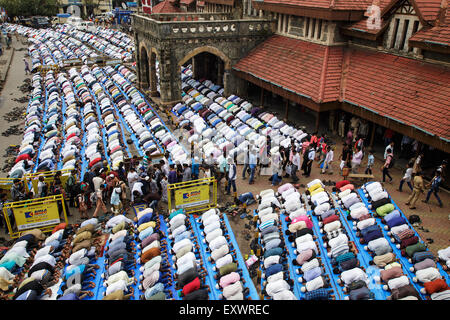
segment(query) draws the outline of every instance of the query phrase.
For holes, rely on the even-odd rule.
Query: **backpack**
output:
[[[395,159],[392,155],[391,157],[391,160],[388,166],[388,168],[392,168],[395,164]]]

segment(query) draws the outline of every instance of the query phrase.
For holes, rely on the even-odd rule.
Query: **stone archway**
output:
[[[195,79],[200,79],[205,78],[210,80],[216,84],[225,87],[227,79],[226,75],[228,74],[231,69],[231,61],[228,56],[218,49],[212,46],[204,46],[193,49],[179,61],[178,66],[180,67],[189,62],[192,64],[193,74]]]
[[[179,61],[178,66],[180,67],[195,56],[201,53],[206,52],[210,53],[220,58],[224,63],[224,69],[227,70],[231,70],[231,62],[230,58],[221,51],[215,47],[211,46],[202,46],[192,50]]]
[[[141,45],[139,51],[139,68],[138,66],[139,74],[139,85],[141,89],[147,90],[150,86],[150,77],[149,60],[148,53],[147,49],[145,45]]]

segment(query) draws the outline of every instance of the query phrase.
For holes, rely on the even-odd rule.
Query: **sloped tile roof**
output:
[[[152,13],[176,13],[181,12],[181,9],[180,9],[172,4],[167,0],[164,1],[159,3],[152,8]]]
[[[430,28],[424,28],[419,31],[410,38],[410,41],[426,42],[431,44],[443,46],[450,47],[450,11],[448,7],[447,7],[441,21],[437,22],[435,26]]]
[[[450,140],[450,69],[426,63],[422,63],[412,59],[400,57],[385,53],[355,50],[351,50],[344,89],[340,100],[361,106],[379,114],[379,115],[391,118],[411,126],[419,128],[423,131]]]
[[[234,69],[243,72],[281,87],[286,90],[292,91],[300,95],[310,98],[316,102],[323,102],[336,101],[339,95],[341,70],[342,66],[342,47],[329,47],[283,36],[278,35],[274,35],[258,46],[245,57],[232,67]]]

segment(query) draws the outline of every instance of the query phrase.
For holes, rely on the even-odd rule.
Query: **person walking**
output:
[[[421,172],[419,172],[414,176],[413,183],[413,190],[411,194],[405,203],[405,204],[411,206],[408,208],[412,209],[416,209],[415,204],[417,201],[421,193],[423,193],[425,189]]]
[[[24,58],[23,59],[25,67],[25,71],[26,75],[31,74],[31,71],[30,70],[28,61]]]
[[[279,149],[280,156],[281,158],[282,172],[286,172],[284,176],[284,178],[288,178],[289,176],[289,174],[285,171],[287,171],[287,167],[289,160],[288,161],[287,150],[282,146],[280,146]]]
[[[421,200],[425,203],[429,203],[428,202],[432,192],[433,193],[438,201],[440,207],[442,208],[443,206],[443,204],[439,196],[438,195],[439,187],[442,181],[442,175],[441,177],[442,171],[438,169],[436,172],[435,176],[434,176],[429,185],[430,188],[427,194],[427,196],[425,200]]]
[[[412,178],[412,172],[413,170],[412,165],[413,164],[409,163],[407,164],[407,168],[403,177],[400,182],[400,184],[398,190],[400,192],[402,192],[402,188],[404,183],[406,182],[410,189],[413,190],[413,187],[411,182]]]
[[[334,157],[334,147],[328,146],[327,147],[327,151],[325,157],[325,158],[322,164],[322,168],[321,173],[324,174],[329,170],[330,171],[329,174],[333,174],[332,164]]]
[[[228,174],[228,183],[226,189],[226,194],[229,195],[231,190],[231,187],[233,187],[233,191],[235,194],[237,190],[236,185],[236,174],[237,168],[232,158],[228,158],[227,161],[229,167]]]
[[[110,198],[111,210],[114,214],[115,215],[121,214],[123,206],[121,200],[121,195],[122,189],[119,187],[114,187]]]
[[[220,184],[221,181],[224,177],[226,181],[227,180],[228,166],[226,155],[225,152],[220,159],[219,164],[219,175],[217,183]]]
[[[372,169],[372,168],[374,164],[374,151],[372,148],[369,152],[365,174],[373,174]]]
[[[10,33],[8,32],[6,36],[6,39],[7,49],[10,49],[10,46],[12,41],[12,37]]]
[[[292,177],[292,181],[295,183],[297,183],[299,179],[297,176],[297,172],[300,167],[300,162],[301,160],[300,155],[298,151],[294,149],[293,152],[292,162],[290,176]]]
[[[247,144],[247,146],[244,150],[244,161],[242,175],[242,179],[245,180],[246,178],[246,174],[248,169],[249,171],[249,158],[250,148]]]
[[[107,213],[107,209],[105,204],[103,200],[103,194],[105,190],[105,186],[106,185],[102,184],[99,189],[92,194],[94,195],[92,201],[92,202],[96,202],[96,208],[93,214],[94,219],[96,217],[97,217],[100,210],[105,214]]]
[[[66,193],[69,197],[69,205],[70,207],[74,207],[75,197],[77,196],[76,183],[77,185],[76,172],[77,174],[76,170],[72,170],[71,173],[68,178],[65,185],[65,191]]]
[[[311,170],[313,162],[315,158],[315,149],[316,145],[315,144],[311,144],[309,148],[307,158],[306,168],[305,173],[305,177],[309,177],[311,173]]]
[[[279,152],[275,152],[271,157],[271,161],[272,173],[271,182],[272,186],[276,186],[281,182],[282,178],[281,179],[282,174],[281,169],[281,156]]]
[[[88,219],[87,210],[87,206],[84,192],[82,192],[77,195],[78,207],[78,209],[80,214],[80,218],[83,220]]]
[[[393,180],[393,179],[389,173],[389,169],[393,166],[393,155],[391,149],[387,149],[387,155],[386,160],[383,166],[382,167],[383,178],[382,182],[386,182],[386,176],[390,178],[390,181],[388,182],[392,182]]]
[[[254,177],[256,169],[258,162],[258,160],[256,152],[253,148],[250,152],[249,158],[250,176],[249,180],[249,184],[254,184]]]

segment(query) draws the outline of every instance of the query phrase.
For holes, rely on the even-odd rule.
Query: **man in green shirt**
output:
[[[229,166],[226,159],[226,154],[224,154],[221,158],[219,162],[219,173],[218,183],[220,183],[223,177],[224,179],[224,176],[227,180],[227,175],[229,167]]]
[[[70,207],[74,207],[74,205],[76,194],[77,193],[75,189],[77,181],[76,176],[77,171],[76,170],[72,170],[71,173],[66,182],[65,189],[66,193],[69,197],[69,205]]]

